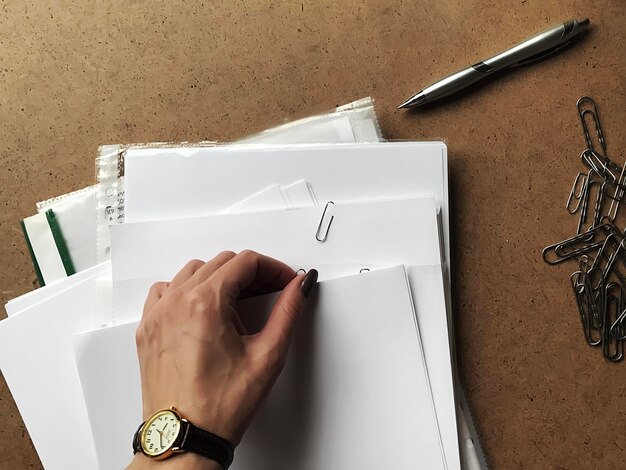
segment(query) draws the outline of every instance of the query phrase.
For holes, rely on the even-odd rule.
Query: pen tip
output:
[[[423,92],[420,92],[408,99],[397,108],[398,109],[405,109],[420,105],[426,102],[427,101],[426,97]]]

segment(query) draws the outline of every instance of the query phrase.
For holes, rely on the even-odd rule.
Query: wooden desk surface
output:
[[[549,267],[541,261],[541,248],[573,233],[576,223],[563,207],[574,176],[582,167],[578,156],[584,145],[574,103],[581,95],[590,95],[598,101],[610,154],[620,164],[626,156],[624,59],[626,18],[623,0],[545,2],[536,0],[500,1],[277,1],[150,2],[146,1],[69,2],[26,0],[2,3],[0,30],[0,200],[4,208],[0,217],[1,302],[32,289],[36,278],[17,222],[34,211],[34,202],[88,185],[94,180],[94,153],[100,143],[215,139],[227,141],[281,122],[372,94],[385,136],[391,139],[444,139],[449,146],[456,330],[460,373],[475,412],[485,449],[493,469],[539,469],[624,468],[626,460],[626,364],[610,365],[584,343],[568,281],[573,266]],[[548,61],[515,71],[455,101],[417,113],[397,112],[395,107],[418,88],[563,20],[587,16],[592,20],[593,31],[575,47]],[[0,384],[0,468],[37,468],[41,466],[6,385]]]

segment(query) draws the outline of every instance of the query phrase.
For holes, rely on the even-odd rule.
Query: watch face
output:
[[[164,410],[156,413],[148,419],[143,428],[141,435],[141,446],[145,454],[149,456],[159,456],[171,448],[179,434],[180,428],[180,419],[175,413],[169,410]]]

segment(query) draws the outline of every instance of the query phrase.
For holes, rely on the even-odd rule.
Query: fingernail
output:
[[[301,286],[301,292],[304,297],[307,298],[310,292],[313,287],[317,282],[318,276],[318,271],[314,269],[310,269],[304,277]]]

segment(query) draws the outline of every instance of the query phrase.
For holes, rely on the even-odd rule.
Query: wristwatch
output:
[[[182,416],[173,406],[156,412],[141,424],[133,439],[133,448],[134,454],[141,452],[147,457],[157,460],[167,459],[177,454],[189,451],[214,460],[220,464],[224,469],[228,469],[233,460],[234,450],[234,445],[228,441],[212,433],[195,426]]]

